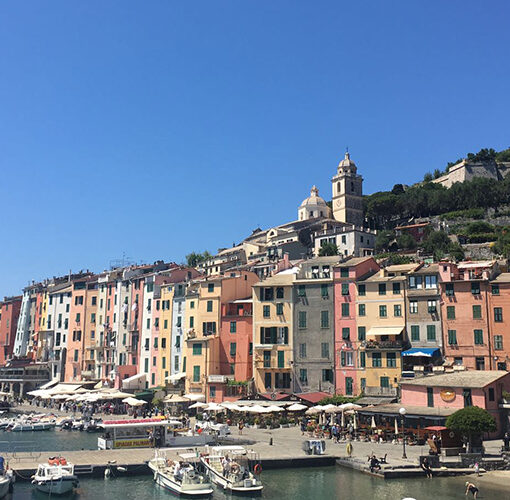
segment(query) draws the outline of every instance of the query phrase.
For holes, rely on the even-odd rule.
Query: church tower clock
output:
[[[337,173],[332,179],[332,200],[333,216],[336,221],[352,224],[358,226],[363,226],[362,186],[363,179],[357,172],[356,164],[351,159],[347,151],[344,158],[339,164],[337,168]]]

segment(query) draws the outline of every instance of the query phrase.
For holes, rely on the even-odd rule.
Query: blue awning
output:
[[[403,352],[402,353],[403,356],[426,357],[432,357],[436,356],[440,354],[440,352],[439,348],[412,348],[408,350]]]

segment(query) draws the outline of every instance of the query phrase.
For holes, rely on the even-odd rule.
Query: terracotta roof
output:
[[[491,283],[510,283],[510,273],[501,273],[501,274],[497,276],[494,280],[491,280]]]
[[[319,402],[320,401],[325,398],[332,397],[333,395],[329,393],[317,391],[318,392],[311,392],[307,393],[295,394],[296,397],[301,400],[309,402],[314,404]]]
[[[400,382],[402,386],[409,385],[431,387],[447,387],[470,388],[482,388],[509,374],[507,371],[498,371],[494,370],[490,371],[466,370],[468,371],[463,371],[443,374],[431,375],[414,379],[402,379]]]
[[[456,412],[459,408],[434,407],[432,408],[424,406],[417,406],[403,405],[400,403],[393,403],[387,404],[369,407],[365,407],[361,410],[357,410],[359,414],[379,414],[394,415],[398,416],[400,408],[404,407],[406,410],[406,417],[413,416],[438,417],[446,417]]]

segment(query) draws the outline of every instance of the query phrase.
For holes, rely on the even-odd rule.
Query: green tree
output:
[[[392,189],[391,193],[398,196],[399,195],[403,194],[405,192],[404,190],[404,186],[401,184],[395,184]]]
[[[448,251],[451,258],[452,257],[456,262],[460,261],[464,259],[464,251],[462,247],[459,243],[455,242],[452,242],[449,247]]]
[[[424,250],[428,253],[435,254],[435,252],[442,252],[444,253],[448,251],[450,244],[450,240],[447,234],[443,231],[431,231],[423,242],[423,246]]]
[[[186,256],[186,262],[188,266],[192,267],[196,267],[201,263],[207,260],[212,257],[210,253],[207,251],[205,251],[202,253],[193,252],[187,255]]]
[[[331,256],[338,255],[338,248],[336,244],[334,243],[328,242],[324,242],[321,246],[319,250],[319,256]]]
[[[383,231],[378,231],[375,243],[375,247],[378,252],[387,251],[389,247],[391,242],[395,239],[395,233],[390,230],[381,230]]]
[[[455,412],[447,418],[446,423],[447,428],[458,432],[467,437],[469,445],[469,450],[471,450],[473,441],[477,438],[479,439],[484,432],[494,432],[497,427],[494,419],[486,410],[476,406],[469,406]]]
[[[440,178],[443,173],[440,170],[436,168],[433,173],[433,175],[434,179]]]
[[[423,180],[427,183],[432,181],[433,179],[433,175],[429,172],[427,172],[424,176]]]
[[[414,238],[409,234],[404,233],[398,237],[397,238],[397,244],[400,250],[401,249],[407,250],[416,248],[417,244]]]
[[[510,148],[508,148],[497,153],[495,158],[497,162],[510,162]]]
[[[494,231],[494,226],[484,221],[477,221],[469,224],[466,228],[466,230],[469,235],[485,233],[490,233]]]

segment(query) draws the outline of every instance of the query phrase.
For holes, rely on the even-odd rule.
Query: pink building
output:
[[[380,267],[372,257],[361,257],[350,259],[337,265],[334,269],[335,333],[335,389],[337,394],[350,395],[359,395],[362,391],[360,384],[360,365],[358,357],[358,351],[359,343],[357,325],[357,306],[356,302],[357,294],[356,280],[370,275],[378,271]]]
[[[508,409],[504,409],[503,396],[503,391],[510,392],[510,373],[503,371],[458,371],[407,380],[401,379],[401,406],[408,407],[421,407],[429,413],[431,408],[437,409],[439,413],[446,414],[440,410],[448,409],[450,413],[468,406],[477,406],[485,409],[495,418],[498,428],[496,433],[490,435],[494,439],[509,429]]]

